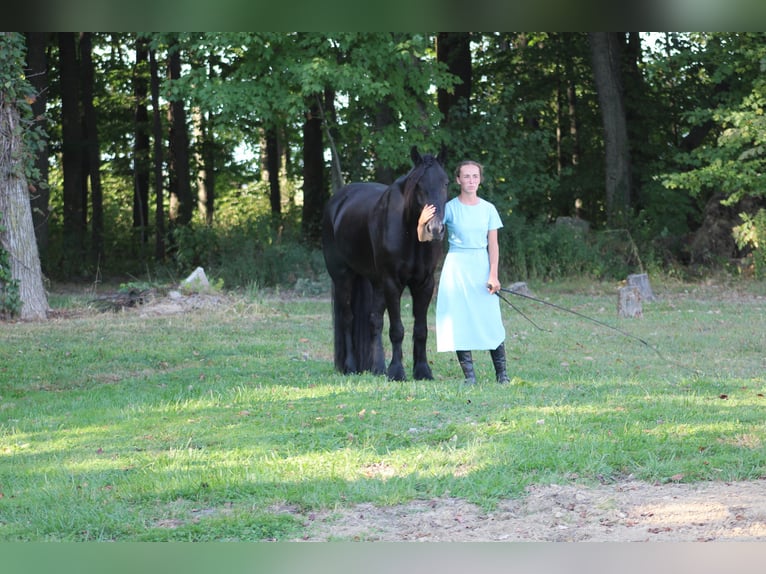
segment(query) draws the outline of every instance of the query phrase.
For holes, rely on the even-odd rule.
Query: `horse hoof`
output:
[[[426,365],[420,366],[415,368],[413,372],[413,376],[415,380],[433,380],[434,378],[431,369]]]
[[[389,369],[387,376],[389,380],[394,381],[406,381],[406,375],[403,368],[397,368],[393,369]]]

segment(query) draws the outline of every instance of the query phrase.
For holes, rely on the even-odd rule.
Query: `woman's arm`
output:
[[[488,230],[488,252],[490,269],[487,284],[488,289],[491,294],[497,293],[501,287],[499,280],[498,270],[499,264],[499,254],[498,233],[497,229]]]

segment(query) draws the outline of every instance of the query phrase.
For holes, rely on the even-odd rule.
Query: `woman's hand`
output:
[[[490,277],[487,282],[487,288],[489,293],[492,294],[498,293],[501,289],[501,285],[498,279],[493,277]]]
[[[430,204],[426,204],[422,210],[418,221],[418,225],[425,225],[429,220],[433,218],[436,212],[436,207]]]
[[[423,242],[429,239],[426,232],[426,225],[434,216],[436,212],[435,205],[428,204],[424,206],[419,217],[417,228],[417,235],[419,241]]]

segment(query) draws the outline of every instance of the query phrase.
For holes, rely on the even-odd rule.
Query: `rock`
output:
[[[526,282],[515,282],[508,287],[509,291],[523,295],[531,296],[531,291],[530,291]]]
[[[182,281],[181,286],[186,289],[199,292],[207,290],[210,286],[208,279],[203,268],[198,266],[187,278]]]

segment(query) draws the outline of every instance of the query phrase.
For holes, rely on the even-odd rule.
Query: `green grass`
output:
[[[480,385],[465,389],[454,354],[436,354],[433,332],[428,342],[436,380],[395,382],[369,375],[345,376],[333,371],[329,301],[249,294],[218,308],[171,316],[141,316],[141,310],[114,314],[85,313],[42,323],[0,323],[0,541],[97,540],[141,541],[274,540],[300,538],[309,512],[365,502],[386,505],[445,496],[464,498],[489,509],[502,498],[522,496],[528,484],[615,482],[630,477],[655,482],[757,479],[766,476],[766,378],[766,300],[763,283],[740,284],[740,294],[712,286],[652,285],[660,300],[644,305],[644,319],[617,319],[614,285],[531,285],[535,295],[624,329],[656,346],[660,353],[606,328],[536,303],[516,298],[512,302],[549,332],[541,332],[503,303],[512,385],[495,385],[488,352],[474,352]],[[72,309],[63,297],[56,304]]]

